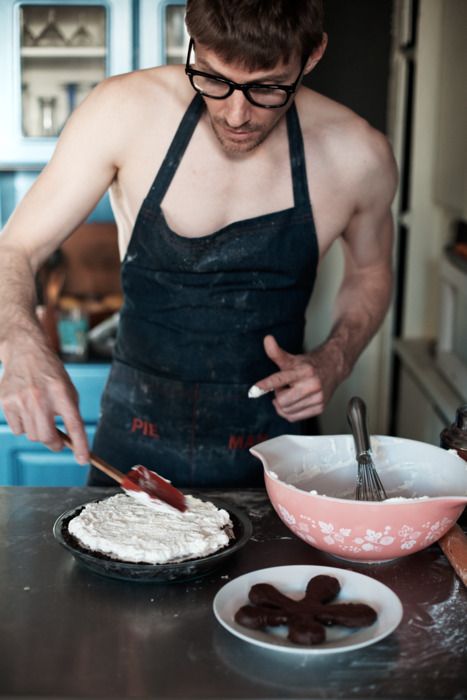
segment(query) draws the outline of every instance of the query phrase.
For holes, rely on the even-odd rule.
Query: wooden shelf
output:
[[[106,47],[65,47],[26,47],[21,49],[21,57],[26,58],[101,58],[106,56]]]
[[[170,47],[166,49],[165,54],[168,58],[179,58],[185,60],[186,56],[187,50],[185,47]]]

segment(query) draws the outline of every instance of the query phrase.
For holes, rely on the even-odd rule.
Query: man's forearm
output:
[[[42,442],[53,450],[61,449],[63,442],[55,428],[55,417],[60,416],[71,439],[77,461],[84,464],[88,461],[89,448],[78,406],[78,396],[62,363],[47,341],[35,312],[36,300],[34,270],[26,254],[2,241],[0,245],[0,297],[2,301],[0,311],[0,358],[5,366],[0,385],[0,402],[5,416],[13,433],[17,435],[26,434],[30,440]]]
[[[7,346],[15,347],[18,341],[25,342],[29,339],[34,342],[44,343],[45,340],[35,313],[36,297],[34,273],[25,254],[13,247],[3,243],[0,248],[0,359],[4,360],[7,353]]]
[[[346,379],[350,374],[356,362],[361,354],[381,325],[389,306],[392,286],[392,274],[390,268],[386,266],[382,266],[370,274],[354,276],[344,280],[338,293],[335,304],[334,322],[328,338],[324,342],[320,348],[332,357],[339,383]]]

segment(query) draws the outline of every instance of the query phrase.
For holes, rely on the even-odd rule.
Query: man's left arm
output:
[[[278,365],[279,371],[256,383],[261,390],[275,390],[274,404],[278,414],[293,423],[321,413],[337,387],[351,372],[358,358],[382,323],[390,303],[392,284],[392,262],[393,224],[391,206],[397,183],[397,171],[391,151],[383,135],[373,134],[374,148],[360,180],[354,212],[341,239],[344,253],[344,275],[335,301],[332,327],[328,338],[318,347],[306,354],[293,355],[280,348],[272,335],[264,339],[265,352]]]

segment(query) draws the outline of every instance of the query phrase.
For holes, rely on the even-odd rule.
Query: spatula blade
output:
[[[126,475],[121,484],[122,489],[142,491],[146,493],[152,498],[158,499],[183,512],[187,509],[185,497],[183,493],[176,488],[167,480],[153,471],[141,465],[134,465]]]

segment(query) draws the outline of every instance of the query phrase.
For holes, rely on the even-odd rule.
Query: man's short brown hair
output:
[[[323,37],[323,7],[322,0],[188,0],[186,10],[186,23],[189,34],[194,40],[212,50],[226,62],[239,64],[250,70],[268,69],[273,67],[280,61],[288,62],[293,56],[298,55],[303,62],[320,44]]]

